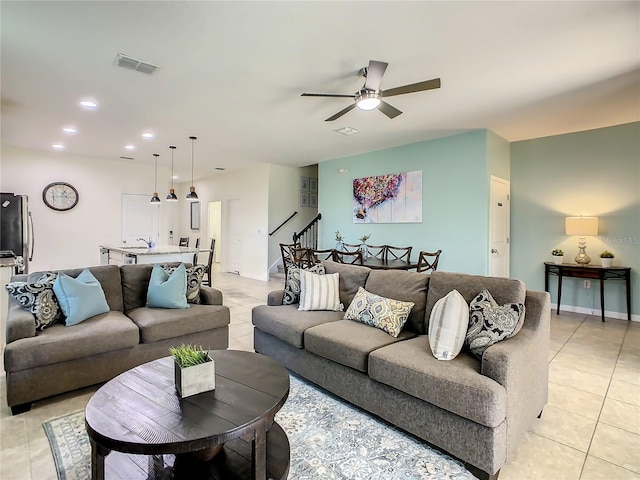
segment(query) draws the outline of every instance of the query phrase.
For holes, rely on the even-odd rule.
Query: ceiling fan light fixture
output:
[[[366,90],[361,90],[358,94],[356,98],[356,106],[362,110],[368,111],[376,109],[381,103],[380,96],[379,92]]]

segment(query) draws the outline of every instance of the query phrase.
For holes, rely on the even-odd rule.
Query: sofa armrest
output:
[[[223,305],[223,295],[221,291],[217,289],[203,285],[201,285],[200,294],[200,300],[202,304],[209,305]]]
[[[282,305],[284,294],[284,290],[278,290],[270,292],[269,291],[267,298],[267,305],[271,306]]]
[[[519,333],[512,338],[489,347],[484,353],[480,373],[493,379],[505,388],[507,395],[507,420],[509,427],[507,434],[507,444],[514,445],[518,438],[526,432],[534,418],[540,414],[548,400],[549,352],[550,334],[550,293],[527,291],[525,302],[525,321]]]
[[[6,324],[6,340],[7,344],[19,339],[33,337],[36,335],[35,324],[36,324],[34,316],[28,311],[22,308],[16,300],[9,296],[8,303],[8,308]]]

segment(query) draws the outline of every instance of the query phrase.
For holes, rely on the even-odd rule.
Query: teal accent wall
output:
[[[346,238],[346,243],[359,243],[358,237],[371,233],[370,244],[388,244],[398,246],[413,246],[412,258],[416,260],[420,250],[432,251],[443,249],[438,269],[476,274],[486,274],[488,270],[488,225],[489,199],[488,130],[479,130],[443,138],[322,162],[318,165],[319,183],[319,211],[322,215],[319,237],[319,248],[333,248],[335,244],[335,231],[339,230]],[[352,204],[353,179],[412,170],[423,170],[423,202],[422,223],[366,224],[353,224]],[[500,151],[497,157],[504,156],[504,147],[497,136],[493,135],[491,151]],[[504,173],[503,159],[496,161]],[[339,173],[338,169],[348,169],[346,173]]]
[[[530,289],[544,290],[544,261],[551,261],[551,249],[562,248],[565,253],[565,262],[571,263],[578,252],[577,238],[565,236],[565,216],[599,216],[599,236],[587,237],[587,252],[592,259],[592,264],[600,264],[599,253],[606,249],[615,253],[614,265],[632,267],[632,314],[640,314],[640,122],[587,131],[511,143],[511,276],[522,279]],[[590,290],[584,289],[582,279],[563,279],[562,305],[600,311],[599,282],[594,280]],[[623,282],[608,280],[605,284],[605,308],[609,311],[627,313]],[[550,285],[552,303],[556,302],[557,281],[553,278]]]

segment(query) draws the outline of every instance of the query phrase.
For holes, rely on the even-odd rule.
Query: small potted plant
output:
[[[336,244],[335,249],[339,251],[345,251],[344,241],[343,243],[344,238],[342,234],[337,230],[335,233]]]
[[[551,253],[555,264],[561,264],[563,263],[564,253],[562,249],[553,249]]]
[[[172,347],[168,350],[174,359],[175,386],[178,393],[182,398],[190,396],[199,393],[215,389],[215,363],[207,351],[200,346],[188,345],[183,344],[179,347]]]
[[[601,262],[602,266],[606,268],[611,267],[613,259],[616,256],[611,252],[606,250],[600,253]]]

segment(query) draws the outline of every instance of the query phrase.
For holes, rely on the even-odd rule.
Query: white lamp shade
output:
[[[593,236],[598,235],[598,217],[566,217],[565,226],[567,236]]]

